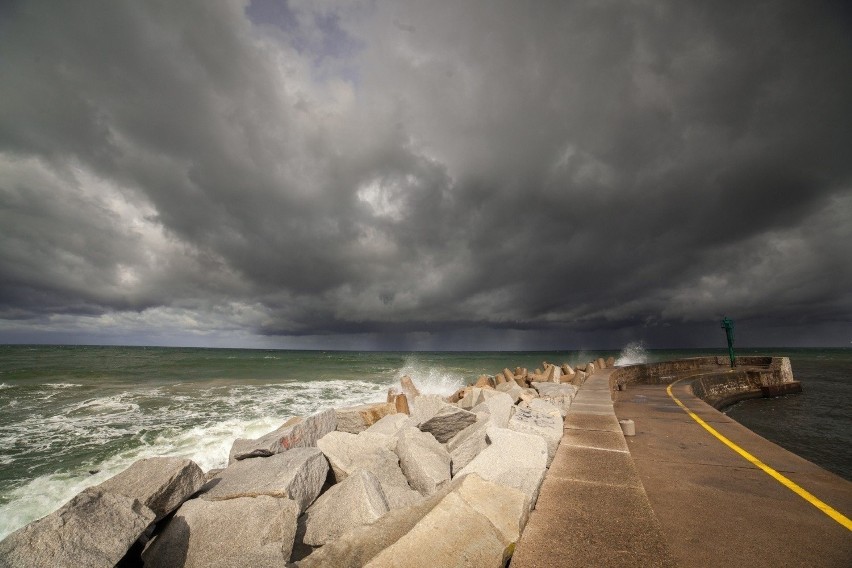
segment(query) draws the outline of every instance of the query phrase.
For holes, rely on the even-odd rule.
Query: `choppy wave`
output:
[[[86,487],[99,483],[124,469],[139,459],[155,456],[173,456],[190,458],[205,470],[225,466],[233,439],[257,437],[275,429],[289,417],[314,413],[324,408],[354,405],[384,399],[389,383],[354,380],[328,380],[257,385],[223,384],[213,382],[142,388],[83,398],[78,394],[52,397],[49,406],[36,390],[29,397],[14,399],[25,408],[17,409],[19,421],[0,421],[0,453],[3,465],[43,473],[32,479],[21,479],[0,496],[0,540],[21,526],[53,511]]]
[[[0,390],[14,388],[14,385],[10,385],[5,383],[0,383]]]
[[[649,359],[648,354],[642,342],[630,342],[624,347],[616,360],[615,365],[618,367],[647,363]]]

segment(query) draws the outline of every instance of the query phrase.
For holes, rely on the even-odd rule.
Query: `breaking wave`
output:
[[[649,357],[643,343],[641,342],[630,342],[623,348],[615,362],[615,366],[620,367],[648,363]]]

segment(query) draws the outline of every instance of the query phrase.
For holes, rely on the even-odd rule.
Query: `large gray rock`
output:
[[[535,382],[533,386],[539,393],[541,399],[555,406],[560,409],[562,417],[566,416],[570,408],[571,404],[577,392],[575,385],[563,383],[561,384]]]
[[[358,470],[343,481],[333,486],[316,501],[306,512],[305,524],[306,528],[303,542],[312,546],[321,546],[354,528],[371,523],[389,511],[389,505],[379,481],[374,474],[364,470]]]
[[[421,500],[420,494],[411,488],[400,466],[397,454],[386,447],[380,438],[383,434],[364,432],[358,435],[341,432],[331,432],[317,443],[331,466],[336,482],[339,483],[358,470],[365,470],[371,472],[378,478],[391,509],[395,509],[411,505]]]
[[[328,409],[298,421],[290,420],[276,430],[257,439],[237,439],[233,444],[229,456],[229,463],[249,458],[270,456],[293,448],[314,447],[319,439],[329,432],[334,431],[337,427],[336,415],[334,409]]]
[[[199,490],[205,482],[205,475],[198,465],[188,459],[169,457],[154,457],[137,461],[125,470],[97,486],[100,490],[137,499],[143,504],[155,512],[157,522],[176,509],[187,499]]]
[[[509,560],[527,518],[528,500],[522,492],[484,480],[474,475],[464,479],[456,490],[452,491],[434,507],[407,533],[374,557],[365,566],[371,568],[393,568],[405,566],[410,568],[504,566]]]
[[[385,416],[397,413],[396,407],[394,403],[374,403],[345,408],[336,409],[337,431],[356,433],[362,432]]]
[[[473,412],[476,413],[483,411],[489,414],[488,422],[493,425],[499,427],[506,427],[515,409],[514,403],[511,397],[507,394],[503,392],[495,392],[493,396],[488,397],[483,403],[474,408]]]
[[[386,415],[365,430],[366,433],[372,433],[389,435],[394,436],[403,428],[415,425],[413,421],[408,415],[401,413]]]
[[[553,416],[561,420],[563,416],[563,411],[557,406],[541,398],[537,398],[527,402],[523,402],[519,403],[518,407]]]
[[[547,444],[548,452],[548,465],[554,457],[563,434],[563,422],[560,416],[537,411],[529,408],[524,408],[518,407],[508,424],[508,428],[514,431],[537,435],[544,439]]]
[[[7,567],[49,568],[62,567],[98,567],[111,568],[119,561],[155,518],[155,513],[135,499],[119,494],[105,492],[95,489],[89,489],[77,495],[55,512],[29,524],[6,537],[0,544],[0,566]]]
[[[319,448],[296,448],[289,451],[269,457],[244,460],[234,463],[203,487],[201,498],[208,500],[226,500],[242,497],[251,497],[263,495],[293,499],[299,506],[300,513],[304,511],[318,496],[325,482],[328,471],[328,463]]]
[[[425,496],[433,494],[451,479],[451,457],[445,448],[430,434],[414,428],[407,428],[398,433],[397,455],[399,456],[400,466],[410,486]]]
[[[428,420],[444,407],[447,403],[444,398],[438,395],[420,395],[415,399],[409,400],[410,412],[410,416],[416,426]]]
[[[511,397],[513,404],[518,401],[523,390],[516,382],[513,381],[509,382],[503,383],[497,386],[496,390],[507,394]]]
[[[484,420],[477,422],[460,432],[447,443],[446,448],[451,457],[452,474],[455,475],[487,447],[488,443],[486,433],[491,424],[488,420]]]
[[[428,432],[433,435],[436,440],[441,443],[445,443],[462,430],[476,421],[476,415],[473,413],[450,404],[447,404],[429,419],[419,425],[419,429],[424,432]]]
[[[410,531],[428,512],[458,485],[455,481],[444,487],[437,493],[411,506],[389,511],[372,524],[354,528],[335,540],[318,549],[299,562],[299,568],[361,568],[373,557]]]
[[[297,504],[289,499],[260,495],[256,497],[244,497],[221,501],[189,500],[182,506],[161,533],[153,539],[142,554],[146,568],[170,568],[179,566],[187,568],[239,568],[247,566],[284,566],[289,559],[295,539],[299,509]]]
[[[300,568],[359,568],[367,565],[372,566],[504,566],[513,543],[523,527],[529,507],[524,495],[484,482],[474,475],[451,482],[434,495],[411,507],[389,512],[371,525],[355,528],[319,549],[299,563]]]
[[[540,436],[523,433],[501,428],[491,427],[486,431],[490,445],[481,452],[468,464],[456,474],[456,478],[475,473],[484,479],[494,481],[522,491],[529,497],[530,506],[534,505],[538,492],[549,462],[547,444]]]

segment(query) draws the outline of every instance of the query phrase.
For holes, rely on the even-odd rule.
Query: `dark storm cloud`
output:
[[[209,2],[11,3],[0,14],[0,315],[5,339],[45,332],[90,336],[111,328],[125,338],[156,342],[156,329],[217,342],[289,335],[299,345],[545,347],[591,342],[610,345],[643,335],[653,342],[702,341],[702,330],[725,312],[780,341],[802,342],[796,329],[806,329],[832,343],[846,343],[842,324],[852,321],[852,178],[852,137],[849,20],[829,4],[780,3],[556,2],[530,6],[514,2]]]

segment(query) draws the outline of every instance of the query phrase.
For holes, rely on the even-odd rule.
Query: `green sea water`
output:
[[[574,364],[600,357],[616,357],[621,365],[722,353],[726,350],[647,351],[636,345],[617,351],[513,352],[356,352],[81,346],[0,346],[0,537],[57,508],[84,488],[103,481],[143,457],[166,455],[189,457],[205,469],[224,466],[232,440],[238,437],[255,437],[272,430],[291,416],[309,414],[325,408],[381,400],[402,375],[411,375],[423,392],[448,394],[484,373],[493,374],[506,367],[540,367],[543,361]],[[770,400],[745,401],[728,410],[729,415],[766,437],[843,476],[852,480],[852,431],[849,427],[852,409],[852,350],[846,349],[739,350],[741,354],[790,355],[795,376],[804,383],[805,394]]]

